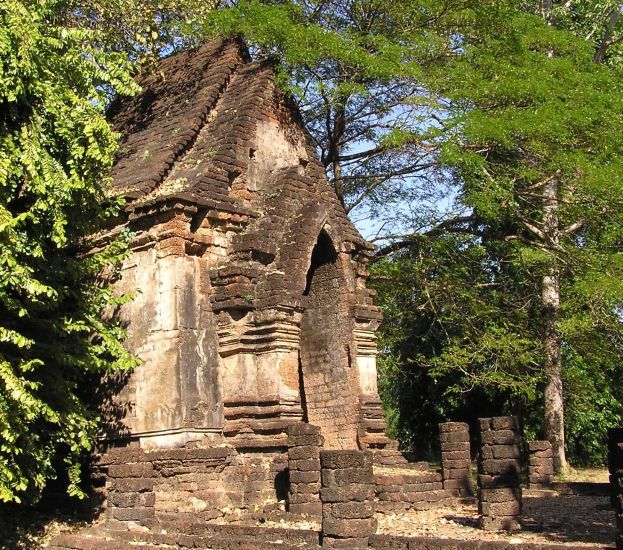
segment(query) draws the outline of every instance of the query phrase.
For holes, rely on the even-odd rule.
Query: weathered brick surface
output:
[[[464,497],[474,495],[471,473],[471,461],[469,431],[469,425],[461,422],[446,422],[439,425],[443,487],[454,495]]]
[[[124,522],[141,522],[155,518],[154,469],[143,450],[131,447],[119,447],[111,450],[101,458],[101,467],[107,478],[106,488],[108,497],[107,502],[107,515],[109,519]]]
[[[123,135],[118,161],[113,170],[112,191],[127,198],[124,223],[133,230],[132,255],[124,265],[120,291],[143,290],[139,299],[120,307],[119,315],[128,327],[128,347],[145,361],[106,395],[105,414],[111,435],[150,437],[167,447],[184,446],[188,441],[200,446],[220,435],[237,449],[287,448],[286,429],[293,421],[304,420],[321,427],[330,448],[389,447],[374,371],[375,335],[382,313],[373,303],[373,291],[365,288],[372,248],[356,230],[327,181],[325,171],[291,101],[278,88],[272,63],[252,60],[242,41],[233,37],[216,40],[160,61],[155,75],[138,77],[143,93],[134,98],[117,99],[108,111],[112,125]],[[365,363],[366,369],[351,368]]]
[[[225,508],[263,508],[277,505],[277,500],[286,500],[288,488],[287,473],[288,461],[286,452],[240,453],[231,448],[221,447],[190,449],[164,449],[147,452],[131,447],[113,449],[101,458],[98,467],[106,481],[107,513],[110,520],[144,522],[150,518],[181,514],[192,514],[196,519],[209,520],[222,516]],[[302,496],[314,491],[318,501],[319,465],[314,472],[299,472],[299,492]]]
[[[117,99],[108,112],[112,125],[122,136],[118,160],[114,168],[111,192],[127,198],[123,219],[113,221],[132,230],[131,254],[123,266],[119,292],[141,290],[136,300],[120,306],[118,316],[128,328],[127,348],[144,359],[130,374],[105,380],[101,406],[108,440],[139,442],[150,450],[147,462],[112,453],[108,460],[119,493],[154,492],[156,514],[192,513],[207,520],[224,507],[252,508],[285,499],[288,492],[287,468],[292,472],[289,502],[293,511],[318,500],[318,431],[300,424],[294,445],[289,445],[287,427],[298,420],[319,426],[330,449],[375,448],[383,461],[400,462],[395,445],[386,436],[375,371],[376,338],[381,312],[373,303],[374,292],[366,287],[372,246],[361,237],[327,181],[326,173],[291,101],[279,90],[272,63],[252,59],[240,38],[218,39],[160,61],[156,73],[137,77],[143,92],[134,98]],[[335,482],[357,482],[357,472],[342,471]]]
[[[570,550],[570,544],[556,544],[551,542],[539,543],[518,542],[514,540],[491,540],[487,541],[479,540],[464,540],[430,537],[403,537],[377,534],[369,537],[369,547],[378,550]],[[583,550],[604,550],[603,545],[586,545],[582,546]]]
[[[315,516],[320,516],[322,509],[320,498],[320,484],[321,479],[320,466],[320,450],[323,444],[323,438],[320,432],[320,427],[301,422],[288,426],[288,461],[289,481],[288,510],[293,513]]]
[[[540,441],[532,441],[528,442],[528,450],[529,454],[528,465],[528,483],[530,487],[550,487],[554,479],[553,452],[552,447],[550,442],[545,440]]]
[[[393,469],[384,469],[374,475],[376,502],[376,511],[383,512],[402,511],[414,509],[419,510],[425,510],[450,501],[453,493],[445,489],[441,474],[437,472],[397,467]]]
[[[375,533],[377,525],[374,515],[375,508],[372,501],[374,493],[373,456],[370,451],[320,451],[322,489],[321,487],[322,515],[322,546],[337,548],[358,548],[367,546],[369,536]]]
[[[608,430],[608,464],[610,479],[610,498],[611,504],[615,512],[617,528],[617,532],[616,546],[617,550],[623,550],[623,429],[617,428]]]
[[[515,530],[521,528],[521,499],[520,476],[521,471],[519,442],[517,421],[515,417],[495,417],[479,419],[480,437],[480,444],[478,470],[478,491],[480,522],[481,528],[485,530]]]

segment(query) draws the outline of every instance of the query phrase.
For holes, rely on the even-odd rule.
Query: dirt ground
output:
[[[609,479],[608,470],[605,468],[583,468],[581,469],[571,469],[564,477],[561,481],[570,482],[579,482],[602,483],[608,483]]]
[[[414,511],[406,513],[378,514],[379,524],[378,533],[407,536],[430,536],[466,540],[507,540],[514,543],[528,542],[539,543],[566,543],[573,547],[595,544],[608,545],[614,543],[616,530],[614,514],[610,508],[608,498],[566,495],[559,495],[553,491],[524,490],[523,505],[523,519],[524,527],[522,531],[510,533],[488,533],[478,529],[477,504],[463,504],[457,507],[446,507],[425,511]]]

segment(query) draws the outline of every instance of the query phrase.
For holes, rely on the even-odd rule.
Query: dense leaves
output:
[[[462,38],[462,54],[432,70],[430,87],[444,103],[443,142],[438,159],[440,167],[455,184],[455,207],[463,215],[448,220],[435,234],[435,246],[415,234],[400,247],[406,251],[376,268],[383,277],[388,274],[406,288],[417,288],[414,318],[399,344],[389,343],[388,353],[399,353],[406,343],[417,344],[418,321],[432,334],[437,350],[415,345],[407,360],[429,378],[447,380],[448,403],[455,391],[485,390],[525,419],[527,431],[542,436],[547,424],[538,414],[547,413],[548,401],[542,394],[552,377],[550,349],[560,357],[571,448],[577,460],[588,461],[602,458],[605,430],[620,418],[620,394],[616,385],[605,381],[619,379],[622,327],[619,313],[623,297],[621,241],[623,196],[622,137],[623,98],[620,75],[595,63],[593,45],[501,3],[482,17],[484,23]],[[405,315],[389,308],[385,335]],[[380,286],[383,301],[401,288]],[[408,278],[423,270],[427,274],[415,283]],[[408,261],[396,278],[391,271]],[[552,292],[556,300],[545,301]]]
[[[58,1],[7,0],[0,5],[0,501],[19,501],[36,497],[48,478],[54,476],[53,460],[62,459],[68,469],[72,494],[78,494],[78,456],[92,445],[96,420],[77,396],[77,387],[86,373],[134,366],[135,360],[121,346],[122,329],[100,318],[104,308],[126,298],[114,298],[111,290],[96,285],[96,276],[105,272],[110,278],[126,250],[122,240],[87,254],[91,246],[85,239],[118,210],[119,202],[107,202],[102,189],[116,149],[116,139],[102,115],[108,90],[131,94],[135,89],[125,55],[107,52],[97,47],[98,32],[61,23],[66,6]]]
[[[273,56],[282,72],[282,82],[294,95],[338,197],[354,220],[367,220],[366,226],[381,228],[382,235],[419,224],[434,211],[441,192],[426,184],[433,158],[430,144],[437,132],[430,124],[430,98],[421,81],[424,68],[435,60],[451,55],[456,47],[449,38],[455,25],[470,18],[469,1],[403,1],[390,3],[379,0],[337,0],[317,2],[294,2],[264,3],[254,0],[242,0],[230,8],[217,10],[207,18],[204,29],[207,34],[242,33],[257,54]],[[399,211],[405,219],[396,219]]]

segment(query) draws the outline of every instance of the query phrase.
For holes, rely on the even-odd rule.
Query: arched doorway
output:
[[[357,448],[358,400],[356,375],[351,365],[350,349],[352,334],[352,319],[348,298],[350,294],[339,258],[329,235],[323,229],[313,249],[304,292],[307,297],[301,325],[300,362],[299,366],[301,398],[305,421],[321,427],[326,448],[347,449]]]

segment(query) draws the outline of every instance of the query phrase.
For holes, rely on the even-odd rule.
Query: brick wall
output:
[[[320,516],[322,509],[320,501],[320,452],[323,442],[319,427],[304,423],[298,423],[288,427],[288,458],[289,480],[288,510],[293,513]]]
[[[348,301],[352,300],[341,264],[344,259],[336,252],[328,235],[322,232],[313,250],[305,292],[307,305],[301,321],[301,349],[302,393],[301,398],[304,411],[304,420],[321,427],[328,446],[338,449],[357,448],[357,432],[359,416],[358,383],[354,375],[356,370],[351,367],[352,358],[350,354],[353,321],[349,314]]]
[[[107,516],[109,520],[125,522],[138,522],[155,519],[154,470],[152,463],[147,460],[144,451],[138,448],[124,448],[110,450],[102,459],[102,468],[107,478]]]
[[[278,501],[287,499],[287,477],[288,456],[286,451],[266,452],[238,452],[234,449],[226,447],[187,449],[168,449],[146,452],[139,448],[125,447],[111,450],[102,457],[99,468],[106,477],[108,518],[123,521],[141,521],[154,518],[169,519],[188,516],[195,520],[208,520],[223,516],[226,509],[239,508],[253,511],[276,505]]]

